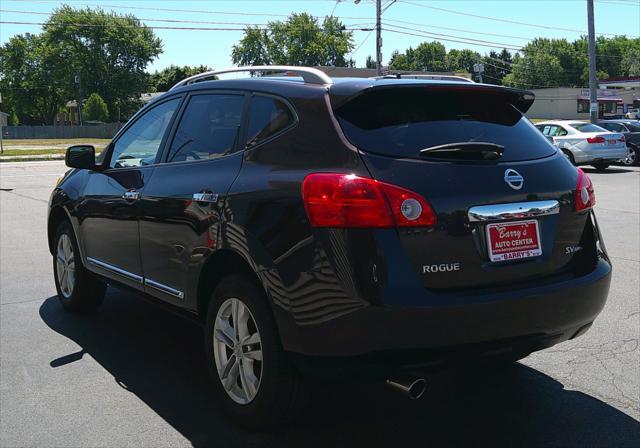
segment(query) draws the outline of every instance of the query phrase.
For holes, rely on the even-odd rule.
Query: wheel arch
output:
[[[196,298],[197,296],[197,313],[200,320],[206,319],[206,315],[210,299],[213,292],[222,279],[231,274],[243,274],[257,286],[263,290],[267,299],[270,295],[264,286],[260,277],[244,257],[231,249],[220,249],[208,257],[201,270],[198,278]]]
[[[50,253],[53,254],[55,249],[55,240],[56,231],[58,227],[62,222],[67,221],[71,224],[72,228],[74,227],[70,216],[68,212],[64,206],[60,205],[51,208],[48,218],[47,229],[48,244]],[[75,227],[73,230],[75,231]]]

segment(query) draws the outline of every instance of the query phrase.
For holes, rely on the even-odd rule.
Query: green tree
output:
[[[483,82],[490,84],[501,85],[504,77],[511,72],[511,65],[513,61],[513,57],[509,51],[504,49],[499,53],[492,51],[481,59],[483,60],[484,66]]]
[[[15,111],[29,124],[50,124],[64,103],[67,96],[64,84],[60,78],[60,74],[64,72],[65,63],[41,35],[28,34],[14,36],[0,48],[0,90],[3,94],[3,100],[7,105],[7,109]]]
[[[243,37],[232,49],[232,59],[235,64],[244,65],[259,65],[272,64],[316,66],[321,65],[346,66],[350,63],[346,58],[347,54],[353,49],[353,32],[345,30],[343,24],[335,17],[325,17],[321,25],[315,17],[305,13],[290,15],[286,21],[273,21],[268,23],[266,29],[251,27],[246,28]]]
[[[65,102],[80,97],[79,87],[85,92],[96,92],[105,100],[111,112],[119,109],[113,105],[118,102],[122,110],[135,107],[138,96],[147,89],[148,76],[145,72],[146,65],[161,53],[161,41],[134,16],[105,12],[100,9],[75,9],[69,6],[61,6],[48,18],[40,35],[27,34],[14,36],[0,48],[0,87],[7,97],[7,102],[27,123],[50,124]],[[75,83],[76,75],[80,75],[81,85]]]
[[[365,65],[366,68],[371,69],[375,69],[377,66],[376,60],[374,60],[372,56],[368,55],[366,58]]]
[[[446,50],[443,44],[439,42],[434,41],[432,42],[424,42],[420,44],[414,49],[410,47],[403,54],[396,51],[393,52],[389,63],[389,68],[393,70],[428,71],[436,72],[447,71]]]
[[[175,65],[172,65],[162,70],[157,71],[150,75],[150,90],[157,92],[166,92],[177,83],[191,76],[208,71],[212,69],[204,65],[198,66],[197,67],[185,66],[180,67]]]
[[[107,105],[101,97],[96,93],[92,93],[84,104],[83,114],[85,120],[94,121],[99,121],[104,122],[109,119],[109,114]]]
[[[558,58],[554,55],[543,53],[535,53],[533,54],[514,58],[514,63],[512,67],[512,72],[507,75],[502,79],[505,85],[522,88],[539,88],[560,86],[563,78],[563,69]]]
[[[19,118],[15,111],[14,111],[9,115],[8,120],[8,125],[13,126],[18,126],[20,123]]]
[[[473,73],[473,68],[474,64],[481,62],[481,55],[477,52],[467,49],[460,50],[452,49],[446,55],[446,71]]]
[[[640,48],[636,47],[631,47],[622,58],[621,66],[624,76],[628,76],[633,77],[640,76]]]

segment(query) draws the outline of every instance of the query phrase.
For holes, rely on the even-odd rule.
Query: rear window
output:
[[[508,101],[508,96],[489,91],[457,90],[438,90],[426,88],[392,88],[371,91],[363,94],[335,110],[343,132],[352,144],[365,151],[400,158],[420,158],[420,150],[435,146],[463,142],[486,142],[504,146],[504,152],[500,161],[510,161],[527,160],[545,157],[555,153],[555,149],[537,129],[514,107]]]
[[[599,126],[589,123],[576,123],[571,125],[572,127],[580,132],[586,133],[595,132],[606,132],[606,129],[603,128]]]

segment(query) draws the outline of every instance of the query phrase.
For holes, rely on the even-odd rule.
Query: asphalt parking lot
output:
[[[58,176],[66,169],[61,162],[0,163],[0,447],[145,446],[249,447],[254,446],[425,446],[429,444],[465,446],[637,446],[640,436],[640,169],[613,167],[604,173],[587,170],[596,187],[597,215],[615,269],[607,307],[586,335],[531,356],[511,368],[450,372],[429,378],[429,388],[421,400],[412,402],[379,384],[335,384],[322,386],[309,409],[293,426],[268,433],[249,433],[228,423],[210,400],[205,377],[201,329],[126,294],[112,289],[99,313],[81,318],[64,313],[56,298],[46,240],[46,210],[48,196]]]

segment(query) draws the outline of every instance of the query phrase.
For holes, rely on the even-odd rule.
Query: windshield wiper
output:
[[[423,157],[443,159],[488,161],[500,159],[504,152],[504,146],[488,142],[457,142],[425,148],[420,151],[420,156]]]

